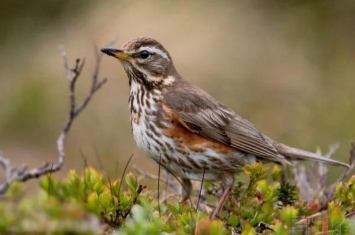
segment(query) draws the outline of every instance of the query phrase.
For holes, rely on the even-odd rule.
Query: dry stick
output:
[[[63,46],[60,46],[60,49],[66,74],[66,78],[69,83],[70,97],[70,106],[69,115],[56,142],[57,143],[58,159],[56,163],[52,164],[45,162],[42,166],[28,170],[26,164],[18,168],[10,166],[10,161],[0,154],[0,165],[5,169],[5,181],[0,184],[0,195],[6,192],[12,182],[17,181],[24,182],[31,179],[40,177],[40,176],[58,171],[62,168],[65,160],[65,155],[64,146],[67,135],[75,119],[87,106],[93,96],[107,81],[106,77],[100,81],[98,79],[101,59],[101,55],[96,52],[96,64],[92,79],[91,89],[90,89],[89,93],[81,104],[77,106],[75,94],[75,85],[81,73],[86,60],[77,59],[75,66],[72,70],[68,64],[68,60],[67,55]]]
[[[79,151],[82,159],[84,163],[84,171],[88,166],[88,160],[85,156],[83,152],[82,148],[80,148]]]
[[[161,164],[161,155],[159,155],[159,159],[158,172],[158,178],[157,193],[158,207],[159,215],[160,213],[160,201],[159,203],[160,197],[160,180]]]
[[[120,195],[120,192],[122,185],[123,178],[125,174],[127,169],[130,162],[133,157],[134,153],[133,155],[132,153],[127,163],[126,164],[122,175],[121,178],[118,190],[118,195]]]
[[[300,190],[301,198],[307,201],[310,201],[314,199],[314,197],[324,185],[319,185],[319,183],[314,180],[314,178],[319,179],[323,177],[320,175],[315,175],[319,173],[320,172],[315,169],[316,166],[320,166],[322,164],[318,162],[314,162],[311,166],[311,170],[306,170],[305,166],[301,164],[298,162],[294,162],[293,173],[295,181],[297,186]],[[316,153],[321,155],[321,151],[318,149]],[[327,168],[327,165],[323,167]]]
[[[300,189],[301,196],[304,200],[309,201],[313,201],[314,197],[321,189],[325,187],[326,180],[327,176],[326,174],[328,169],[326,164],[319,162],[314,162],[311,166],[311,170],[307,171],[304,166],[294,161],[293,173],[297,187]],[[342,181],[345,177],[349,175],[351,171],[354,167],[353,159],[355,156],[350,155],[349,166],[345,172],[341,175],[335,183],[334,187],[337,182]],[[329,150],[324,156],[330,158],[335,153],[339,146],[339,144],[337,143],[329,146]],[[329,186],[327,190],[326,188],[326,193],[330,193],[332,189]],[[317,148],[317,154],[321,155],[321,151]],[[318,170],[315,168],[318,167]]]
[[[122,186],[123,178],[125,174],[127,169],[130,162],[133,157],[134,153],[133,155],[132,153],[127,163],[126,164],[122,175],[121,178],[118,190],[118,198],[120,201],[120,191]],[[115,218],[113,222],[115,224],[117,224],[119,220],[120,211],[119,210],[117,206]],[[112,188],[110,184],[111,190],[112,193]]]
[[[320,177],[319,181],[321,185],[325,185],[326,184],[328,168],[326,164],[321,162],[319,162],[318,167],[318,174],[322,177]],[[338,149],[340,147],[340,143],[336,143],[332,145],[330,145],[328,152],[323,156],[330,158],[331,158],[331,156],[335,154],[335,153]],[[319,150],[318,148],[317,153],[321,154],[320,148]],[[314,161],[313,165],[315,166],[317,165]],[[316,172],[315,170],[314,172]]]
[[[83,172],[84,176],[83,174],[84,186],[84,193],[86,199],[87,197],[87,185],[86,174],[86,170],[88,166],[87,158],[85,156],[82,150],[82,148],[80,148],[80,154],[84,162],[84,174]]]
[[[349,175],[355,166],[355,143],[354,141],[351,145],[351,148],[349,152],[350,154],[349,162],[350,167],[339,177],[337,181],[341,181]]]
[[[335,188],[337,183],[340,182],[350,175],[355,166],[355,142],[352,142],[351,144],[351,148],[349,152],[350,154],[349,165],[350,165],[348,169],[338,178],[336,182],[329,186],[324,192],[327,198],[327,202],[322,205],[321,206],[322,209],[327,207],[329,201],[333,200],[335,197]]]
[[[196,209],[196,211],[198,211],[200,199],[203,186],[205,174],[205,168],[203,168],[203,174],[200,188],[198,198]]]
[[[102,171],[104,170],[103,164],[101,160],[99,152],[95,144],[93,144],[93,147],[95,152],[95,156],[98,162],[99,166],[99,170]]]
[[[349,166],[346,171],[342,173],[340,177],[331,185],[325,188],[325,183],[327,170],[327,166],[322,163],[317,163],[313,164],[311,171],[306,171],[305,167],[298,164],[295,164],[293,171],[295,179],[296,184],[299,189],[302,196],[303,200],[310,202],[313,201],[315,196],[319,194],[319,191],[323,190],[323,196],[320,202],[320,209],[326,209],[328,202],[335,198],[335,188],[337,183],[344,180],[351,172],[355,166],[355,143],[351,144],[349,163]],[[329,147],[329,152],[323,156],[330,158],[334,154],[338,147],[338,144],[334,144]],[[317,150],[317,154],[320,154],[320,150]],[[315,166],[318,166],[318,171],[316,170]]]
[[[328,202],[334,200],[335,196],[335,190],[336,184],[346,178],[351,172],[354,169],[355,165],[355,142],[352,142],[351,145],[350,153],[350,157],[349,161],[350,165],[349,169],[340,176],[337,181],[327,188],[324,193],[326,196],[327,197],[325,201],[321,206],[320,210],[323,210],[327,208]],[[318,212],[314,214],[307,217],[306,216],[306,221],[309,219],[316,217],[322,214],[322,212]],[[302,218],[301,221],[298,221],[299,224],[302,220]]]

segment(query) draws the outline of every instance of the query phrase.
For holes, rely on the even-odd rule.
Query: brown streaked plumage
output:
[[[210,148],[214,149],[222,154],[229,154],[235,151],[233,148],[225,144],[212,140],[208,139],[201,135],[194,132],[182,119],[178,117],[172,109],[167,105],[163,103],[162,107],[164,115],[166,115],[169,117],[170,121],[173,125],[170,127],[163,129],[163,134],[166,136],[175,140],[179,139],[183,148],[191,149],[193,151],[199,152],[203,152],[206,148]]]
[[[212,219],[219,213],[234,183],[234,174],[239,173],[244,165],[259,161],[268,161],[291,166],[290,160],[309,160],[320,161],[331,164],[349,167],[347,164],[317,155],[310,152],[298,150],[276,142],[259,132],[255,126],[218,101],[202,89],[192,85],[182,78],[175,69],[171,56],[161,44],[152,38],[139,38],[128,41],[120,50],[105,48],[101,51],[120,60],[128,76],[130,88],[129,103],[133,135],[138,147],[142,149],[145,153],[173,173],[182,178],[184,189],[182,193],[183,201],[189,197],[192,189],[191,180],[223,180],[225,190],[211,216]]]

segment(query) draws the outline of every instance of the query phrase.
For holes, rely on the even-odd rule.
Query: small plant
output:
[[[334,203],[345,211],[347,212],[351,212],[355,211],[355,175],[351,177],[349,181],[344,183],[342,182],[338,183],[335,190],[336,198],[334,202]]]
[[[108,178],[101,175],[95,170],[93,168],[87,167],[84,172],[84,176],[80,177],[75,171],[70,171],[66,180],[62,181],[58,181],[49,175],[41,181],[41,186],[48,194],[56,198],[60,201],[69,201],[73,200],[83,206],[84,208],[93,213],[100,216],[106,223],[115,228],[120,226],[130,213],[132,208],[137,202],[139,196],[145,187],[138,184],[137,179],[131,172],[125,176],[125,180],[128,190],[122,190],[121,180],[118,179],[112,182]]]
[[[288,205],[293,206],[294,206],[297,200],[297,187],[294,185],[289,184],[291,183],[285,182],[281,184],[279,189],[277,190],[279,191],[278,194],[279,207],[288,206]]]

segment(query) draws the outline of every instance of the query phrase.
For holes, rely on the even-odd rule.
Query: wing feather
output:
[[[242,151],[270,160],[282,162],[285,160],[278,152],[275,148],[250,122],[234,113],[234,112],[223,105],[203,90],[184,81],[181,81],[177,84],[165,94],[165,105],[174,112],[179,119],[189,130],[202,136]]]

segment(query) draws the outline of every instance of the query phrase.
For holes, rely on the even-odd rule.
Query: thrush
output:
[[[275,141],[263,134],[251,123],[220,102],[202,89],[189,83],[179,75],[167,50],[156,40],[149,38],[136,38],[125,43],[121,49],[106,48],[100,49],[103,53],[116,58],[121,62],[128,77],[130,89],[129,94],[129,105],[133,135],[137,145],[146,155],[154,160],[176,176],[181,177],[183,186],[182,201],[187,200],[191,194],[192,188],[191,180],[223,181],[224,191],[210,217],[213,218],[219,213],[233,186],[235,174],[240,173],[243,166],[257,162],[272,162],[284,165],[292,165],[290,161],[297,160],[312,160],[340,166],[349,167],[347,164],[306,151],[290,147]]]

